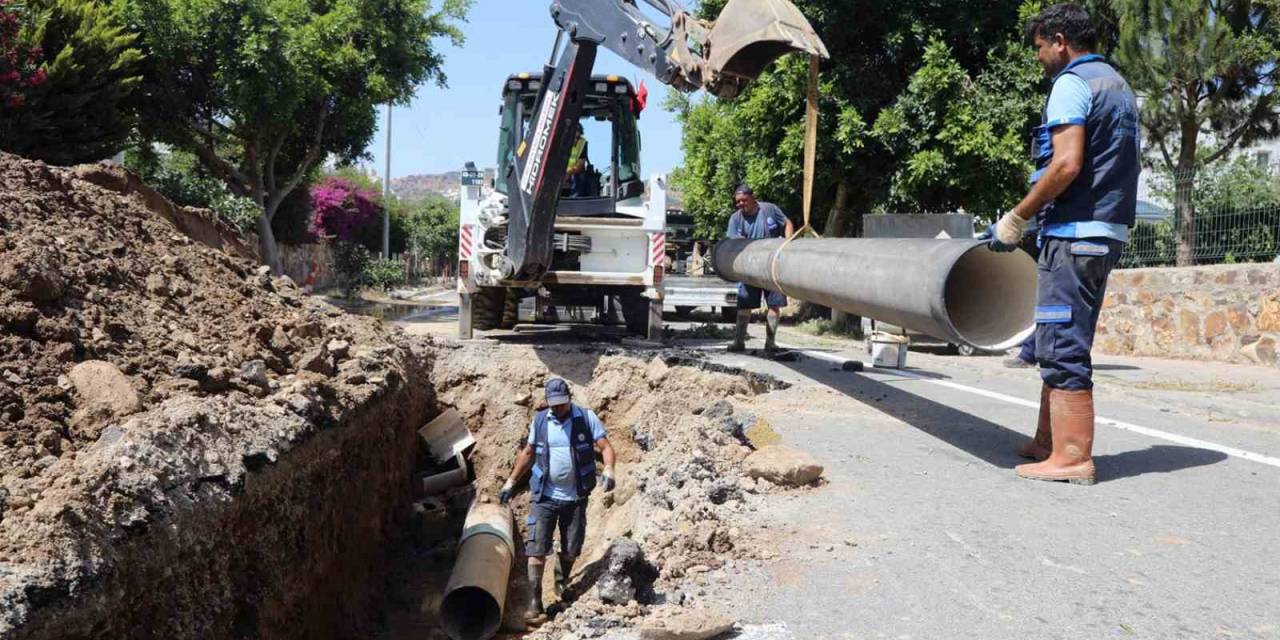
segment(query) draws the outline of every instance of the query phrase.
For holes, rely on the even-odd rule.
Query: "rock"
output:
[[[792,487],[807,485],[820,478],[824,470],[819,462],[804,452],[782,445],[771,445],[754,452],[744,462],[744,471],[749,477],[766,480],[775,484]]]
[[[733,405],[727,400],[719,400],[710,406],[705,408],[701,415],[708,419],[718,419],[728,417],[733,415],[734,411]]]
[[[188,363],[179,363],[174,370],[174,375],[179,378],[183,378],[193,380],[198,382],[202,380],[208,375],[209,371],[208,367],[202,364],[186,362]]]
[[[298,367],[299,371],[309,371],[327,376],[333,376],[335,371],[331,361],[330,355],[324,344],[304,352],[298,362]]]
[[[206,376],[200,380],[200,388],[207,393],[219,393],[228,389],[234,373],[230,368],[224,367],[216,367],[209,370]]]
[[[71,369],[68,376],[79,398],[80,407],[104,410],[113,417],[127,415],[139,411],[142,407],[141,400],[131,384],[130,379],[114,365],[108,362],[91,360],[80,363]]]
[[[696,609],[678,610],[666,616],[652,618],[641,623],[638,637],[642,640],[707,640],[728,633],[734,629],[735,624],[734,620],[722,614]]]
[[[154,296],[163,297],[169,296],[170,290],[166,279],[161,274],[152,274],[147,277],[145,281],[145,286],[148,293]]]
[[[1257,318],[1257,326],[1260,331],[1269,332],[1280,332],[1280,298],[1273,298],[1264,301]]]
[[[646,378],[651,386],[656,386],[661,383],[668,373],[670,368],[661,357],[655,357],[650,362],[645,371]]]
[[[18,254],[6,256],[0,263],[0,285],[15,291],[19,297],[36,303],[57,301],[65,292],[65,282],[59,270],[55,255],[46,252],[36,255],[29,254],[24,255]]]
[[[596,583],[596,591],[601,600],[610,604],[624,605],[633,600],[650,599],[653,581],[658,577],[658,571],[645,560],[642,549],[637,542],[629,538],[623,538],[612,544],[607,553],[604,571]]]
[[[254,272],[255,276],[271,276],[271,267],[267,265],[261,265],[256,268]]]
[[[267,376],[267,372],[266,363],[262,360],[251,360],[242,364],[239,374],[240,379],[249,384],[264,389],[269,388],[269,380]]]
[[[335,339],[330,341],[326,344],[326,348],[336,361],[342,360],[349,355],[350,347],[350,343],[344,340]]]
[[[269,344],[272,350],[282,354],[288,353],[292,351],[294,347],[293,343],[288,334],[282,327],[277,326],[273,331]]]
[[[1274,365],[1277,361],[1277,354],[1276,341],[1269,337],[1254,337],[1246,340],[1245,346],[1241,349],[1241,353],[1253,363],[1263,365]]]

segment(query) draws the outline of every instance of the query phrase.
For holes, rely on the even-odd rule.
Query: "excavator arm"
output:
[[[551,5],[551,14],[560,30],[551,62],[544,68],[542,82],[525,139],[517,148],[512,165],[504,168],[510,197],[507,245],[502,267],[504,279],[536,283],[549,268],[554,254],[553,240],[556,208],[588,86],[599,48],[604,47],[665,83],[686,92],[704,89],[722,98],[734,98],[774,60],[792,51],[828,58],[827,49],[802,14],[787,0],[730,0],[714,24],[698,20],[670,0],[640,0],[671,22],[667,27],[658,26],[636,5],[637,0],[558,0]]]

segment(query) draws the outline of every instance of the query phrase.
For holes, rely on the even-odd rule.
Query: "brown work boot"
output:
[[[1040,461],[1046,460],[1050,456],[1052,449],[1052,441],[1050,425],[1050,387],[1042,384],[1042,391],[1040,400],[1038,426],[1034,438],[1024,443],[1017,448],[1017,453],[1020,457]]]
[[[1019,477],[1046,481],[1069,482],[1073,484],[1092,485],[1096,483],[1096,470],[1091,457],[1094,434],[1094,407],[1092,390],[1082,391],[1071,391],[1054,389],[1049,392],[1052,442],[1052,450],[1048,459],[1042,462],[1017,466],[1015,471]]]

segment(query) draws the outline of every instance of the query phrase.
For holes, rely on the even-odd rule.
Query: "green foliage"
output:
[[[146,145],[136,145],[125,152],[125,166],[171,201],[181,206],[210,209],[220,219],[242,233],[256,231],[255,224],[262,212],[257,204],[251,199],[231,193],[224,182],[208,175],[192,155],[180,151],[158,152]]]
[[[943,212],[961,209],[990,214],[1011,208],[1024,195],[1030,166],[1026,141],[1043,98],[1036,90],[1042,74],[1028,49],[1010,44],[992,52],[987,67],[973,79],[956,61],[947,45],[935,39],[927,48],[921,66],[894,104],[880,113],[871,135],[901,160],[892,173],[890,193],[883,208],[897,212]]]
[[[1194,258],[1198,263],[1268,262],[1280,255],[1280,179],[1273,168],[1261,166],[1248,157],[1239,156],[1230,162],[1216,164],[1204,169],[1192,180],[1178,180],[1168,171],[1160,170],[1152,178],[1152,188],[1158,199],[1168,201],[1177,199],[1177,191],[1190,188],[1190,200],[1195,212],[1191,235],[1195,240]],[[1139,224],[1134,230],[1125,266],[1159,266],[1175,264],[1178,258],[1178,226],[1171,220],[1154,224]]]
[[[456,263],[457,257],[460,212],[458,203],[437,195],[433,195],[407,206],[404,217],[408,247],[438,262]]]
[[[1003,201],[1016,162],[1006,155],[1014,144],[1003,136],[1034,116],[1036,109],[1024,110],[1029,102],[1021,59],[1012,52],[1010,40],[1020,40],[1019,0],[995,0],[979,3],[908,0],[891,3],[868,0],[798,0],[795,4],[807,15],[833,55],[821,68],[819,140],[813,223],[827,235],[856,234],[860,226],[854,214],[916,199],[938,201],[961,200],[958,188],[946,187],[945,168],[955,165],[976,174],[982,168],[967,168],[973,157],[1003,171],[990,188],[998,195],[983,195],[982,202]],[[807,60],[788,55],[734,101],[675,98],[668,104],[684,126],[684,167],[672,180],[684,193],[686,209],[696,217],[700,234],[717,237],[732,209],[732,186],[746,180],[761,198],[776,203],[793,218],[800,219],[802,199],[802,162]],[[933,88],[920,86],[914,96],[904,97],[933,42],[940,42],[965,79],[951,77],[950,89],[968,97],[964,105],[941,105],[929,99]],[[1004,119],[987,133],[956,133],[964,121],[997,114]],[[716,0],[702,2],[702,15],[713,18],[725,2]],[[949,71],[938,57],[925,73]],[[917,134],[905,128],[927,123],[928,134]],[[992,150],[974,150],[989,139],[999,142]],[[931,201],[906,207],[913,210],[934,207]],[[896,105],[901,108],[881,121],[882,112]],[[1023,155],[1028,130],[1017,139]],[[969,192],[983,188],[980,180]]]
[[[26,89],[20,103],[4,107],[0,114],[0,149],[55,164],[73,164],[100,160],[111,156],[123,148],[134,123],[131,100],[141,80],[139,73],[143,53],[135,45],[135,35],[126,31],[113,8],[96,0],[26,0],[24,11],[25,24],[20,36],[28,48],[38,48],[44,54],[40,70],[44,81]]]
[[[114,0],[135,29],[141,33],[148,56],[144,86],[147,96],[139,129],[146,140],[162,142],[195,155],[209,173],[225,181],[234,193],[254,198],[270,222],[288,195],[309,180],[325,157],[347,162],[362,156],[375,130],[378,105],[408,102],[419,85],[429,80],[444,83],[436,37],[443,36],[460,45],[463,36],[455,24],[464,18],[471,0],[445,0],[436,8],[427,0],[131,0]],[[263,257],[276,269],[280,268],[272,234],[261,234]]]
[[[366,283],[366,271],[372,260],[372,255],[369,250],[360,244],[351,242],[338,242],[333,244],[333,266],[336,277],[336,281],[344,296],[349,299],[355,298],[361,289]]]
[[[376,287],[384,291],[388,291],[395,287],[405,283],[407,279],[403,263],[397,260],[379,259],[374,259],[367,264],[364,270],[364,281],[370,286]]]

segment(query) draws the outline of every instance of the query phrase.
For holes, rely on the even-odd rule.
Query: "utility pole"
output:
[[[384,204],[382,250],[382,259],[390,259],[390,217],[391,195],[391,149],[392,121],[392,103],[388,102],[386,109],[386,151],[384,181]]]

